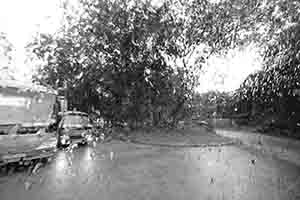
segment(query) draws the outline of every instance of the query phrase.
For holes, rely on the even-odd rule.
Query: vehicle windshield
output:
[[[171,199],[230,200],[300,200],[300,0],[0,0],[0,200],[20,199],[25,200],[58,200],[62,199],[107,200]]]
[[[83,115],[67,115],[66,117],[65,115],[64,122],[64,127],[76,126],[80,126],[87,127],[91,126],[91,124],[88,117]]]

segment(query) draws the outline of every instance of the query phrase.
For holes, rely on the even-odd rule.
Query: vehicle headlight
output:
[[[67,135],[62,135],[61,138],[61,143],[65,145],[65,144],[69,144],[70,142],[70,137]]]
[[[93,139],[92,135],[89,135],[86,137],[88,142],[89,142],[93,141]]]
[[[36,150],[51,149],[56,147],[56,141],[52,141],[50,142],[46,143],[48,142],[42,144],[36,148]]]
[[[82,135],[80,136],[85,137],[86,136],[86,132],[84,132],[80,134]]]
[[[70,136],[68,135],[62,135],[61,138],[62,142],[64,139],[66,141],[70,139]]]

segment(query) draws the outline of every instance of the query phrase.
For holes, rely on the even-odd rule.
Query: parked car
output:
[[[10,163],[17,163],[24,164],[28,163],[33,160],[47,159],[51,157],[55,154],[56,150],[56,139],[52,133],[47,133],[44,128],[37,131],[34,129],[25,127],[21,127],[16,131],[10,131],[6,135],[3,131],[0,136],[0,166]],[[16,129],[15,127],[10,129]]]
[[[87,114],[83,112],[73,111],[69,111],[64,113],[58,127],[57,132],[57,146],[60,147],[67,146],[72,143],[76,143],[85,144],[90,141],[92,141],[94,136],[95,136],[96,132],[92,121]]]
[[[57,95],[55,91],[51,89],[38,85],[20,82],[13,80],[1,80],[0,83],[0,166],[12,163],[17,163],[24,164],[29,163],[34,160],[47,159],[55,155],[56,149],[56,142],[55,132],[51,133],[48,128],[55,120],[55,115],[57,110],[55,110],[56,100]]]

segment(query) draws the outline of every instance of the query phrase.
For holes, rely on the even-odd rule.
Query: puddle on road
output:
[[[125,187],[124,182],[131,181],[130,187],[138,182],[150,184],[159,183],[164,183],[162,187],[166,188],[181,185],[182,189],[187,189],[197,193],[195,186],[206,189],[207,194],[213,194],[213,191],[218,191],[218,195],[211,195],[212,199],[218,196],[227,199],[241,199],[244,195],[248,196],[253,193],[265,191],[272,193],[286,189],[283,185],[288,184],[282,182],[292,182],[289,180],[281,179],[280,188],[275,177],[282,177],[274,166],[270,166],[274,169],[271,176],[269,168],[260,157],[233,146],[202,148],[147,148],[122,146],[117,148],[111,146],[105,151],[101,148],[96,149],[92,147],[76,148],[72,151],[60,151],[52,162],[45,166],[41,166],[40,170],[29,178],[22,178],[22,189],[30,191],[38,188],[48,187],[61,192],[66,189],[70,189],[72,184],[78,188],[82,187],[83,191],[90,185],[96,185],[106,194],[117,189],[119,187]],[[271,182],[270,177],[273,177],[271,186],[266,185]],[[258,194],[253,199],[257,199],[262,194]],[[159,186],[151,185],[155,188]]]

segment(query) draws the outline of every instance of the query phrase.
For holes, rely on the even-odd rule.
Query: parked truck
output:
[[[59,102],[56,91],[49,88],[37,85],[19,82],[12,80],[0,80],[0,166],[15,162],[16,163],[26,164],[35,159],[47,159],[55,154],[56,150],[57,141],[54,128],[57,123],[57,117],[60,109]]]

